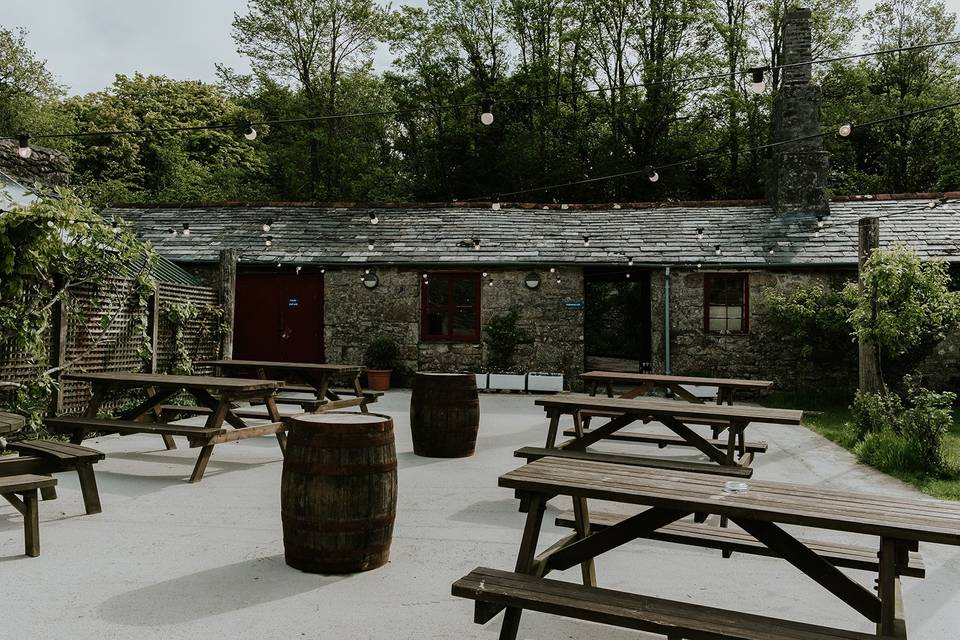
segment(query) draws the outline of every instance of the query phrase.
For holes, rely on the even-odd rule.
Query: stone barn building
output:
[[[532,341],[519,347],[517,363],[524,371],[564,372],[569,387],[584,368],[615,367],[638,370],[647,362],[654,371],[772,379],[789,388],[812,372],[779,342],[765,337],[764,315],[759,304],[764,287],[792,287],[804,282],[845,280],[855,278],[859,218],[880,217],[881,246],[906,245],[925,258],[960,262],[960,193],[916,194],[831,198],[828,189],[829,163],[820,138],[775,145],[820,132],[819,87],[812,82],[809,65],[787,68],[774,105],[768,201],[644,203],[599,206],[495,204],[401,205],[387,207],[293,204],[115,207],[103,213],[127,220],[166,257],[202,277],[215,278],[222,249],[239,252],[234,356],[358,363],[372,337],[387,333],[399,342],[404,363],[415,370],[485,371],[484,326],[495,316],[515,306]],[[785,35],[784,62],[810,61],[810,11],[791,12]],[[952,365],[932,368],[941,374],[956,370],[957,352],[950,339],[939,351]],[[821,384],[843,372],[813,372]]]

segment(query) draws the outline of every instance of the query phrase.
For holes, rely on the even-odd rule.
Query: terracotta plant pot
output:
[[[386,391],[390,389],[391,374],[392,370],[367,369],[367,385],[368,389],[376,391]]]

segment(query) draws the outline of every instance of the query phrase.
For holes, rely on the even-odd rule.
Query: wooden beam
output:
[[[877,349],[872,341],[860,339],[858,343],[859,381],[859,390],[866,392],[877,393],[881,391],[882,387]],[[859,221],[858,273],[859,277],[859,292],[861,296],[873,297],[872,292],[865,291],[865,285],[863,281],[863,273],[866,262],[875,249],[879,249],[879,219],[875,217],[862,217]]]
[[[223,308],[223,318],[222,323],[223,331],[221,351],[221,357],[227,359],[232,358],[233,352],[235,329],[235,306],[237,267],[237,259],[238,255],[236,249],[224,249],[220,251],[219,272],[219,279],[220,301]]]

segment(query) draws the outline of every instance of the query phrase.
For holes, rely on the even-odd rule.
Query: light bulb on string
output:
[[[320,273],[323,274],[327,273],[326,272],[325,266],[320,268]]]
[[[280,262],[277,263],[277,268],[281,268],[282,267],[282,263]]]
[[[479,251],[481,242],[480,239],[473,239],[473,248],[475,251]]]
[[[492,107],[494,102],[492,98],[486,97],[481,100],[481,113],[480,120],[483,125],[488,126],[494,122],[494,116],[492,112]]]
[[[369,251],[373,251],[375,247],[374,243],[372,240],[368,242],[368,249]]]
[[[374,225],[378,225],[379,221],[378,215],[374,212],[370,212],[369,215],[370,223]]]
[[[634,265],[634,261],[632,257],[628,256],[627,261],[628,259],[628,266],[632,266]]]
[[[491,278],[491,281],[490,279],[487,285],[492,287],[494,284],[494,282]]]
[[[47,222],[47,226],[50,228],[54,228],[55,226],[55,224],[53,220],[48,220]]]
[[[551,274],[552,274],[556,272],[556,268],[551,266],[549,270]]]
[[[296,265],[295,271],[296,275],[299,275],[301,272],[302,268],[303,267],[298,265],[297,267]]]
[[[751,81],[750,90],[755,94],[760,94],[764,92],[766,86],[764,76],[765,69],[762,67],[754,67],[749,70],[751,74]]]
[[[256,139],[258,134],[255,128],[249,122],[244,125],[244,131],[243,135],[246,140],[252,141]]]
[[[656,183],[659,179],[659,175],[653,166],[648,165],[644,169],[646,175],[650,182]]]
[[[488,272],[485,271],[481,273],[483,278],[487,278],[488,276]]]
[[[631,275],[630,273],[626,273],[626,278],[629,279],[630,279]]]
[[[701,269],[702,264],[699,261],[696,265],[696,267],[698,270]]]
[[[697,240],[700,241],[703,239],[704,229],[703,227],[698,227],[697,230]]]
[[[20,158],[25,159],[29,159],[32,155],[32,150],[29,143],[31,137],[27,134],[23,134],[18,137],[18,146],[17,153]]]
[[[423,273],[422,276],[423,279],[426,280],[428,279],[428,275],[427,273]]]
[[[818,229],[822,229],[824,225],[823,217],[821,216],[817,216],[817,225]]]
[[[273,221],[269,220],[265,222],[264,222],[262,226],[262,228],[263,232],[267,233],[271,231],[272,226],[272,222]]]
[[[177,234],[177,232],[175,228],[171,227],[168,228],[168,233],[171,237],[175,237]]]
[[[189,223],[184,222],[183,225],[182,235],[187,237],[191,235],[191,232]]]
[[[495,211],[497,211],[501,210],[501,204],[498,200],[497,202],[493,202],[491,205],[491,209]]]
[[[588,236],[584,236],[583,239],[583,245],[584,247],[588,247],[590,244],[590,240]]]
[[[719,256],[723,252],[721,251],[721,247],[718,243],[716,246],[715,244],[715,255]]]
[[[269,247],[272,246],[272,236],[267,236],[264,241],[265,246]]]
[[[848,137],[851,135],[853,128],[852,124],[847,123],[839,126],[838,132],[841,137]]]

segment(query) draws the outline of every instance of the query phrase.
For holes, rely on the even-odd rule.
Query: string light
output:
[[[378,225],[379,221],[378,215],[374,212],[370,212],[369,215],[370,223],[374,225]]]
[[[749,69],[751,76],[751,81],[750,90],[755,94],[760,94],[764,92],[766,86],[764,77],[765,67],[756,67]]]
[[[490,279],[487,285],[492,287],[494,284],[494,283],[493,279]]]
[[[29,159],[32,155],[32,150],[29,143],[31,137],[27,134],[23,134],[18,137],[18,146],[17,153],[20,158],[25,159]]]
[[[473,248],[475,251],[479,251],[481,242],[480,239],[473,239]]]
[[[550,271],[551,275],[552,274],[556,272],[556,268],[551,266],[549,271]]]
[[[627,261],[628,259],[628,266],[632,266],[634,265],[634,261],[632,257],[628,256]]]
[[[112,230],[115,234],[120,233],[121,229],[120,223],[118,220],[114,219],[111,224]],[[184,231],[184,235],[189,235],[188,231]]]
[[[491,209],[495,211],[497,211],[501,210],[501,206],[500,202],[493,202],[491,205]]]
[[[302,268],[303,267],[298,265],[295,269],[295,273],[296,275],[300,275]]]
[[[267,221],[263,223],[262,228],[263,232],[267,233],[271,231],[272,225],[272,220],[267,220]]]
[[[488,272],[485,271],[481,273],[483,278],[487,278],[488,276]]]
[[[494,116],[492,112],[492,107],[494,102],[492,98],[486,97],[481,100],[481,113],[480,120],[483,125],[488,126],[494,122]]]
[[[177,234],[176,228],[170,227],[169,226],[168,233],[171,237],[175,237]]]
[[[52,219],[47,221],[47,226],[50,228],[54,228],[55,226],[55,224],[53,220]]]
[[[847,123],[839,126],[838,132],[841,137],[848,137],[851,135],[853,127],[851,123]]]
[[[715,255],[720,256],[722,252],[721,251],[721,247],[718,243],[716,246],[715,244]]]
[[[373,251],[375,247],[373,240],[370,240],[368,243],[368,249],[369,251]]]
[[[697,227],[697,240],[700,241],[703,239],[704,229],[703,227]]]
[[[244,126],[244,131],[243,135],[246,140],[251,141],[255,140],[258,134],[255,128],[248,121]]]
[[[183,225],[182,235],[185,236],[190,236],[191,232],[189,224],[189,223],[184,222]]]
[[[649,181],[654,183],[659,180],[659,175],[653,166],[647,165],[644,170]]]
[[[327,273],[326,272],[326,269],[323,267],[320,268],[320,273],[323,274]]]
[[[265,246],[269,247],[272,246],[272,236],[266,236],[266,237],[264,242]]]
[[[584,236],[583,239],[583,245],[584,247],[588,247],[590,244],[590,240],[588,236]]]

